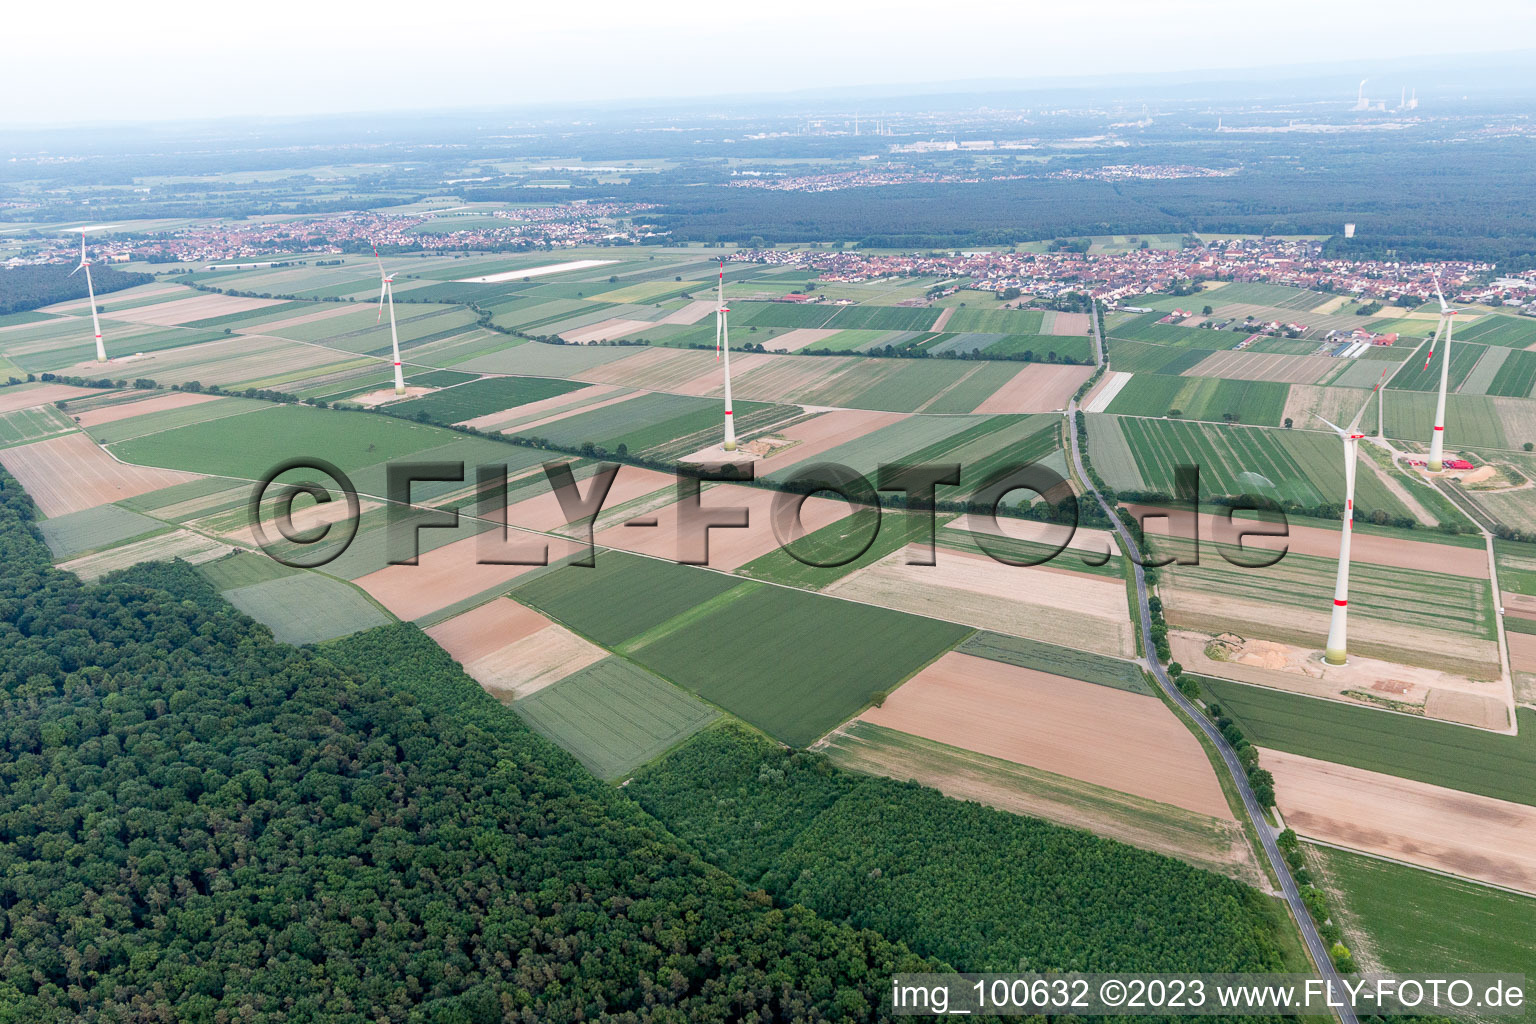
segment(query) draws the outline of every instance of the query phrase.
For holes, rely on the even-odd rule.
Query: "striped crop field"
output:
[[[1217,426],[1180,421],[1120,418],[1119,424],[1147,489],[1173,494],[1175,466],[1198,465],[1203,495],[1234,495],[1253,493],[1310,506],[1343,502],[1343,459],[1335,436],[1317,431],[1282,431],[1241,426]],[[1360,473],[1357,480],[1357,504],[1362,511],[1384,510],[1391,516],[1406,513],[1401,503],[1373,473]],[[1117,485],[1114,479],[1105,477],[1112,487]]]
[[[1289,385],[1268,381],[1231,380],[1196,377],[1173,377],[1162,374],[1136,374],[1105,410],[1111,414],[1161,417],[1175,414],[1188,419],[1237,422],[1279,427],[1289,393]]]
[[[1443,351],[1438,350],[1426,366],[1427,348],[1421,346],[1419,350],[1409,357],[1389,381],[1388,388],[1394,390],[1419,391],[1438,391]],[[1448,389],[1455,390],[1460,387],[1487,350],[1487,346],[1475,344],[1464,344],[1453,340]]]

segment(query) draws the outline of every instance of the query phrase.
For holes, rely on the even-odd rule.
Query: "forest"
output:
[[[738,726],[713,727],[639,774],[625,791],[712,862],[769,893],[783,905],[802,904],[829,918],[881,931],[919,952],[946,960],[962,971],[1050,970],[1073,971],[1272,971],[1285,969],[1264,897],[1251,888],[1171,859],[1082,832],[952,799],[926,787],[848,773],[815,752],[787,750]]]
[[[84,274],[72,274],[74,266],[53,264],[49,265],[28,265],[0,269],[0,315],[33,310],[56,303],[88,297],[88,290]],[[92,283],[97,296],[144,284],[153,283],[154,278],[147,274],[119,271],[107,266],[92,264]]]
[[[386,626],[324,648],[290,648],[226,602],[184,562],[141,565],[88,585],[50,566],[29,496],[0,472],[0,941],[0,1022],[111,1020],[465,1024],[603,1019],[615,1021],[872,1020],[891,971],[943,969],[878,933],[828,921],[802,907],[779,907],[690,852],[654,820],[492,700],[414,625]]]

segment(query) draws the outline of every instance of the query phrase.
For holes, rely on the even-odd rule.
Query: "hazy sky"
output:
[[[813,87],[1266,66],[1529,47],[1536,36],[1536,4],[1523,0],[1361,2],[1357,0],[1051,0],[988,0],[943,4],[927,0],[777,0],[749,3],[643,0],[538,3],[527,0],[350,3],[284,0],[54,3],[13,4],[4,16],[10,45],[0,97],[0,124],[369,111],[784,91]]]

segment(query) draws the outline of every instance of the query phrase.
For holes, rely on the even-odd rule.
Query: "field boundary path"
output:
[[[1342,982],[1321,936],[1301,897],[1299,889],[1277,845],[1276,832],[1259,804],[1235,751],[1207,716],[1175,686],[1156,657],[1152,656],[1143,660],[1164,694],[1191,718],[1216,748],[1241,798],[1246,814],[1250,819],[1315,966],[1332,991],[1342,992]],[[1078,404],[1074,398],[1067,409],[1069,443],[1073,466],[1084,486],[1092,495],[1114,527],[1125,555],[1129,556],[1134,570],[1142,637],[1151,637],[1151,621],[1148,590],[1138,547],[1124,524],[1092,482],[1081,460],[1081,450],[1075,418]],[[1104,359],[1096,302],[1090,319],[1093,327],[1096,364],[1102,366]],[[1337,1006],[1336,1011],[1341,1024],[1359,1024],[1358,1018],[1350,1006]]]

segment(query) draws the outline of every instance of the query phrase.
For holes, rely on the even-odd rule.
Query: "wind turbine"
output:
[[[402,370],[396,322],[393,306],[392,292],[393,274],[386,274],[375,246],[374,252],[381,277],[381,291],[379,303],[379,312],[376,322],[382,317],[387,300],[391,331],[394,375],[394,388],[396,395],[404,395],[406,391]]]
[[[1358,443],[1365,435],[1359,431],[1359,425],[1370,402],[1369,398],[1345,429],[1314,413],[1343,439],[1345,460],[1345,510],[1343,518],[1331,622],[1325,648],[1325,661],[1333,666],[1347,663],[1346,640],[1349,571]],[[1372,394],[1374,398],[1385,378],[1385,369]]]
[[[99,316],[94,298],[93,285],[90,272],[91,262],[86,255],[85,240],[85,231],[81,229],[81,249],[80,264],[67,276],[71,276],[81,270],[85,270],[91,314],[93,322],[97,363],[103,363],[107,362],[99,320]]]
[[[717,317],[717,359],[723,357],[724,391],[724,450],[731,453],[737,449],[733,420],[729,360],[729,343],[727,317],[729,310],[725,303],[723,284],[723,259],[720,266]]]
[[[1427,468],[1437,473],[1443,469],[1443,448],[1445,413],[1454,318],[1459,311],[1449,307],[1445,300],[1436,274],[1434,279],[1436,292],[1441,311],[1440,325],[1445,339],[1435,417]],[[1429,356],[1426,360],[1425,370],[1433,356],[1435,342],[1431,340]],[[1436,338],[1442,331],[1437,330]]]

